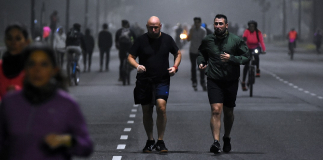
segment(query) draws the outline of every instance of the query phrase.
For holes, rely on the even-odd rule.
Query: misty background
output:
[[[40,29],[45,25],[49,25],[49,18],[53,11],[58,11],[59,21],[57,27],[61,26],[65,28],[71,28],[73,23],[81,23],[83,32],[87,28],[91,29],[92,33],[96,36],[103,23],[108,23],[112,32],[121,27],[121,19],[128,19],[132,26],[136,21],[140,27],[145,29],[146,22],[150,16],[158,16],[163,24],[163,29],[168,28],[168,34],[177,23],[185,24],[190,28],[193,23],[193,17],[201,17],[203,22],[207,24],[209,29],[213,30],[212,26],[213,20],[215,15],[221,13],[227,15],[230,26],[238,25],[241,27],[246,27],[249,20],[254,20],[258,22],[258,28],[270,38],[276,40],[286,36],[287,32],[294,27],[301,35],[301,39],[310,39],[317,28],[322,28],[322,22],[321,17],[323,14],[320,9],[323,4],[323,0],[198,0],[128,0],[0,0],[0,38],[3,39],[5,27],[10,24],[16,22],[20,22],[24,24],[31,30],[33,22],[36,29]],[[69,11],[68,25],[66,20],[67,3],[69,3]],[[32,1],[34,1],[34,11],[35,15],[33,21],[31,11],[32,9]],[[85,13],[87,8],[88,14]]]

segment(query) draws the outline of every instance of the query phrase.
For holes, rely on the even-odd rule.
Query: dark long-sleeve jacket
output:
[[[95,45],[95,43],[94,39],[92,35],[85,35],[84,37],[86,48],[88,50],[85,50],[89,53],[92,53],[94,49]]]
[[[108,49],[112,47],[113,40],[112,39],[112,34],[108,31],[104,30],[99,33],[98,41],[98,45],[100,49]]]
[[[199,55],[197,59],[197,65],[203,64],[208,65],[207,69],[206,74],[209,78],[217,80],[223,80],[230,81],[237,80],[240,76],[240,66],[249,62],[250,58],[250,54],[247,46],[243,40],[237,36],[229,32],[225,37],[221,39],[216,37],[214,34],[207,35],[203,40],[199,48]],[[230,58],[228,62],[222,62],[219,55],[225,52],[230,54]]]
[[[8,150],[9,159],[12,160],[43,160],[48,159],[63,160],[70,159],[72,155],[83,156],[87,156],[91,154],[93,150],[93,145],[89,135],[85,121],[78,105],[65,91],[58,90],[50,100],[39,105],[32,105],[24,96],[22,91],[20,91],[6,95],[3,99],[0,109],[0,154],[4,149]],[[42,145],[43,145],[45,136],[52,133],[55,134],[71,134],[75,142],[74,146],[61,152],[55,154],[49,155],[43,149]]]

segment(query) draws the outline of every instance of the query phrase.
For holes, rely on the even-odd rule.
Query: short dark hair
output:
[[[21,31],[25,39],[28,39],[28,32],[25,26],[21,24],[17,23],[7,26],[7,28],[5,30],[5,35],[8,35],[11,30],[13,29],[17,29]]]
[[[108,26],[105,22],[102,27],[104,28],[102,29],[107,29],[108,27]]]
[[[129,24],[128,20],[122,20],[122,27],[125,27],[129,25]]]
[[[226,16],[222,14],[217,14],[214,19],[214,22],[216,18],[220,19],[223,18],[224,19],[226,24],[228,23],[227,16]]]
[[[197,21],[201,22],[201,18],[199,17],[194,17],[195,18],[192,20]]]
[[[78,23],[74,23],[73,25],[74,26],[72,27],[78,31],[82,30],[81,29],[81,25]]]

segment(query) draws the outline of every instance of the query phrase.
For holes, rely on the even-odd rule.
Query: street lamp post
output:
[[[84,27],[85,31],[87,29],[88,19],[88,15],[89,17],[88,12],[88,0],[85,0],[85,14]]]
[[[33,39],[35,35],[34,36],[35,28],[35,22],[34,24],[35,18],[35,0],[31,0],[31,34]]]
[[[70,4],[70,0],[66,0],[66,24],[65,22],[66,31],[70,30],[69,29],[69,14]]]

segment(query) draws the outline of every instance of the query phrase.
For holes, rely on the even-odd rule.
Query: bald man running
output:
[[[141,104],[143,113],[143,123],[148,139],[142,152],[149,153],[154,149],[161,152],[168,152],[168,151],[163,140],[167,119],[166,114],[166,105],[169,93],[170,81],[170,76],[174,76],[178,69],[181,59],[181,53],[172,37],[160,31],[162,26],[158,17],[154,16],[148,20],[146,25],[148,32],[137,38],[129,52],[128,60],[131,65],[137,69],[137,77],[136,86],[134,90],[134,99],[136,104]],[[152,118],[154,104],[156,105],[157,117],[157,122],[156,120],[158,135],[158,140],[155,144],[155,140],[153,136],[153,116]],[[174,65],[169,68],[169,53],[173,54],[174,58]],[[139,63],[135,60],[139,56]]]

